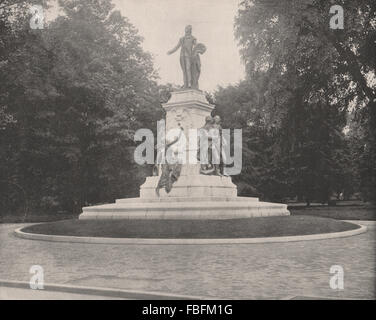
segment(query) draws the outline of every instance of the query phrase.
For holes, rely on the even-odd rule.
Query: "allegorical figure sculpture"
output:
[[[214,173],[214,167],[212,163],[212,140],[209,133],[212,127],[214,120],[210,115],[205,118],[205,125],[199,129],[198,152],[197,156],[200,161],[200,173],[207,175]]]
[[[205,125],[201,128],[199,132],[198,151],[198,158],[201,162],[200,171],[201,174],[210,175],[218,175],[222,177],[221,168],[223,172],[223,165],[225,161],[225,154],[221,152],[221,144],[226,146],[227,142],[222,138],[222,127],[220,123],[222,121],[218,115],[213,118],[210,116],[206,117],[205,121]]]
[[[159,190],[164,187],[167,194],[172,190],[173,183],[177,181],[181,173],[182,165],[179,161],[179,150],[173,147],[175,145],[179,142],[183,131],[183,129],[179,124],[180,131],[178,136],[171,141],[167,141],[166,145],[157,156],[157,163],[161,163],[161,173],[159,181],[155,191],[159,198]],[[159,171],[156,165],[153,169],[153,175],[158,175]],[[171,147],[171,158],[168,158],[166,155],[167,150]]]
[[[192,34],[192,25],[185,26],[185,35],[181,38],[176,46],[171,50],[167,52],[168,55],[172,54],[181,48],[180,53],[180,63],[183,73],[183,81],[184,83],[183,88],[193,88],[198,89],[198,80],[200,75],[201,69],[201,64],[199,55],[205,53],[206,49],[205,45],[201,44],[202,43],[197,44],[197,40]]]
[[[216,115],[214,118],[213,124],[211,128],[215,137],[214,139],[218,139],[218,143],[214,143],[213,146],[213,151],[215,154],[215,158],[219,159],[219,163],[214,163],[214,173],[221,176],[221,167],[223,167],[223,163],[225,162],[225,154],[221,152],[221,145],[222,143],[222,148],[226,142],[222,137],[222,128],[221,123],[220,125],[221,120],[220,116]],[[222,158],[221,160],[221,156],[222,154]]]

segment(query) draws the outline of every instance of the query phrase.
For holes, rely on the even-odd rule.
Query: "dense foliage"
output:
[[[376,196],[375,91],[375,75],[376,3],[362,0],[351,1],[297,0],[246,0],[241,3],[235,23],[236,35],[246,67],[247,80],[238,85],[218,90],[216,94],[217,111],[224,117],[229,125],[243,128],[245,173],[238,178],[246,192],[257,192],[263,197],[276,200],[296,196],[309,202],[313,200],[328,201],[331,195],[343,193],[346,198],[356,191],[362,191],[363,200],[374,200]],[[345,21],[343,29],[330,29],[329,22],[331,17],[330,8],[333,4],[343,5]]]
[[[62,12],[41,29],[30,29],[30,4],[41,4],[47,9],[49,0],[0,0],[0,186],[1,214],[34,213],[38,214],[64,212],[78,214],[82,206],[103,202],[110,202],[117,198],[137,195],[139,186],[148,169],[136,165],[133,160],[134,131],[142,127],[156,129],[156,121],[163,117],[160,101],[166,102],[173,85],[158,86],[151,56],[142,49],[142,39],[133,25],[115,9],[110,0],[57,0]],[[209,97],[224,121],[223,127],[243,129],[243,169],[241,175],[234,177],[241,194],[261,197],[268,200],[281,201],[288,197],[308,201],[328,201],[330,196],[342,194],[346,197],[359,192],[363,200],[376,200],[376,84],[375,78],[376,52],[376,2],[364,0],[284,0],[243,0],[235,20],[235,32],[246,68],[246,79],[238,84],[220,89]],[[345,13],[345,29],[329,29],[330,6],[334,4],[342,5]]]
[[[0,90],[1,122],[1,156],[0,176],[2,188],[1,197],[3,211],[14,212],[18,210],[49,213],[61,211],[79,213],[82,206],[100,202],[112,201],[116,198],[136,194],[143,175],[142,167],[137,169],[133,161],[133,132],[141,127],[156,128],[155,121],[161,118],[158,89],[150,55],[141,48],[142,39],[132,24],[118,12],[114,10],[110,0],[87,1],[59,0],[63,13],[41,30],[29,28],[30,13],[24,3],[2,2],[4,6],[13,8],[1,17],[1,54],[0,58],[1,78]]]

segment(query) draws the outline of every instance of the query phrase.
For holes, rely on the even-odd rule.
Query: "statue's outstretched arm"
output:
[[[169,55],[170,55],[177,51],[180,47],[181,45],[181,40],[179,40],[178,44],[172,49],[166,53],[168,54]]]
[[[172,142],[166,144],[166,148],[167,148],[179,141],[184,130],[180,124],[178,124],[178,126],[180,130],[179,135],[177,137],[176,136]]]

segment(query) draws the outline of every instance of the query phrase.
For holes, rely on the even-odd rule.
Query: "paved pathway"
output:
[[[61,292],[42,290],[32,290],[28,289],[16,288],[0,287],[0,300],[121,300],[123,299],[104,296],[84,294],[75,294],[71,293]]]
[[[357,236],[327,240],[281,243],[242,245],[109,245],[70,243],[59,243],[21,239],[13,236],[13,230],[22,225],[10,224],[0,225],[0,279],[26,281],[30,279],[29,269],[31,265],[43,266],[45,282],[82,286],[101,287],[160,292],[189,295],[236,299],[278,299],[295,296],[319,296],[337,298],[359,298],[376,299],[376,267],[376,232],[375,223],[370,223],[368,232]],[[330,270],[331,265],[341,265],[344,269],[344,290],[337,291],[329,288]]]

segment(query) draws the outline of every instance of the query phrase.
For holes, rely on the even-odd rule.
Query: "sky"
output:
[[[131,23],[139,30],[139,34],[144,38],[143,48],[154,56],[154,65],[160,77],[159,83],[168,83],[182,84],[182,73],[179,61],[179,50],[169,57],[166,52],[176,46],[180,37],[184,35],[184,29],[187,24],[191,24],[193,28],[193,34],[199,42],[204,43],[208,50],[201,57],[202,69],[199,83],[201,90],[212,91],[219,85],[224,86],[237,83],[244,78],[244,69],[234,35],[234,20],[240,0],[112,0],[116,7],[124,16],[128,17]]]
[[[244,78],[244,66],[241,60],[237,43],[234,37],[234,19],[237,13],[238,6],[241,0],[111,0],[115,5],[115,10],[119,10],[138,29],[139,33],[144,39],[142,46],[145,50],[152,54],[154,66],[158,72],[160,79],[158,80],[160,84],[172,83],[178,85],[183,85],[183,78],[179,60],[179,50],[169,57],[166,52],[176,46],[179,40],[184,34],[184,27],[189,24],[193,27],[193,34],[199,43],[204,43],[207,49],[201,57],[201,73],[199,84],[201,90],[212,92],[219,86],[224,86],[237,83]],[[61,12],[58,8],[57,1],[54,2],[47,15],[47,20],[52,20]]]

